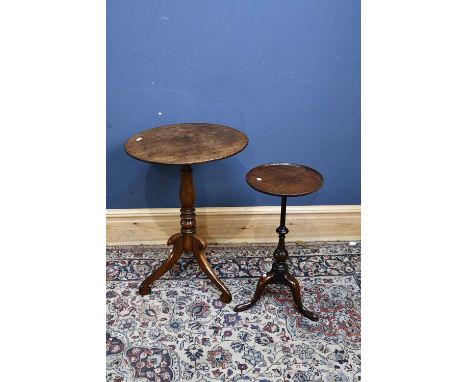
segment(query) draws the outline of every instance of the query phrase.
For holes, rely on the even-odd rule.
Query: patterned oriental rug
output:
[[[300,282],[305,306],[321,315],[319,322],[312,322],[297,312],[289,288],[281,285],[269,286],[260,300],[252,309],[237,314],[232,310],[234,306],[252,298],[258,277],[270,269],[275,244],[261,245],[209,245],[206,255],[213,268],[229,288],[234,300],[227,305],[218,299],[219,292],[200,270],[192,254],[184,254],[174,268],[153,284],[152,293],[143,297],[137,294],[139,284],[151,270],[167,257],[171,248],[164,246],[107,247],[107,381],[117,382],[128,381],[255,381],[259,382],[290,381],[299,382],[360,381],[360,243],[351,246],[348,242],[321,242],[317,243],[288,243],[290,271]]]

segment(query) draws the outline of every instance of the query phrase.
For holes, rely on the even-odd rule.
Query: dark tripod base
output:
[[[235,307],[233,311],[239,312],[244,311],[252,307],[260,298],[266,286],[272,284],[283,284],[289,286],[292,292],[295,304],[300,312],[306,317],[313,321],[319,321],[319,316],[304,307],[301,296],[299,281],[289,273],[277,274],[272,270],[260,278],[257,285],[254,295],[251,301],[247,303],[241,304]]]
[[[291,289],[294,301],[299,311],[306,317],[313,321],[319,321],[319,316],[304,307],[301,296],[300,285],[297,279],[289,273],[287,263],[288,253],[285,247],[284,240],[288,230],[285,226],[286,204],[286,197],[282,197],[281,216],[280,226],[276,230],[279,235],[279,242],[277,247],[273,254],[274,258],[274,262],[271,270],[259,279],[254,295],[250,302],[238,305],[234,309],[234,311],[239,312],[244,311],[252,307],[260,298],[266,286],[273,284],[282,284],[287,285]]]

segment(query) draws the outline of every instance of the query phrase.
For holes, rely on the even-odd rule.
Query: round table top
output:
[[[264,164],[256,167],[249,171],[246,176],[246,180],[249,185],[256,190],[269,195],[292,197],[306,195],[316,191],[323,185],[323,177],[319,172],[309,167],[303,165],[286,163],[274,163],[270,164]]]
[[[185,165],[209,162],[233,156],[243,150],[248,145],[248,137],[240,131],[223,125],[204,123],[182,123],[152,128],[141,132],[128,139],[125,145],[125,151],[131,156],[142,161],[152,163]]]

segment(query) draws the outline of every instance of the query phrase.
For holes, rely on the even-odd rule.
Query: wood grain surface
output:
[[[323,177],[319,172],[309,167],[303,165],[284,163],[274,163],[272,164],[266,164],[258,166],[249,171],[246,177],[247,183],[256,190],[270,195],[291,197],[309,194],[318,190],[323,185]]]
[[[177,165],[204,163],[230,157],[242,151],[248,145],[248,137],[240,131],[224,125],[201,123],[183,123],[158,127],[143,131],[131,137],[125,144],[125,151],[131,156],[144,162],[164,164],[179,164]]]
[[[216,243],[277,243],[277,236],[274,231],[278,225],[278,219],[280,212],[280,206],[259,206],[255,207],[206,207],[197,209],[197,234],[203,236],[209,244]],[[290,230],[288,237],[288,241],[360,240],[360,206],[335,205],[337,206],[288,206],[286,225]],[[175,208],[161,209],[133,209],[107,210],[107,245],[167,244],[167,237],[180,229],[180,208]]]

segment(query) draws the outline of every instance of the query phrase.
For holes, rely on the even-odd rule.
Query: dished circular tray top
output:
[[[249,171],[246,176],[247,183],[256,190],[270,195],[291,197],[304,195],[312,193],[318,190],[323,184],[323,177],[319,172],[309,167],[303,165],[286,163],[274,163],[270,164],[264,164],[256,167]]]
[[[152,163],[185,165],[209,162],[233,156],[243,150],[248,145],[248,137],[240,131],[230,127],[222,125],[205,123],[183,123],[158,127],[143,131],[129,138],[125,145],[125,151],[131,156],[142,161]]]

